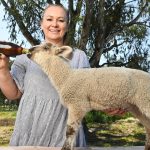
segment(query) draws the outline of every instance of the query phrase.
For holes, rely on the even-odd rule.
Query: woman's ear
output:
[[[40,25],[41,30],[43,31],[43,27],[44,26]]]

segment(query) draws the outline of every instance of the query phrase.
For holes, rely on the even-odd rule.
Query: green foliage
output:
[[[145,26],[142,26],[134,25],[132,26],[128,28],[127,27],[126,36],[128,36],[134,38],[140,39],[144,39],[147,35],[147,30]]]
[[[106,123],[113,122],[117,120],[130,117],[132,115],[129,113],[124,114],[126,115],[120,116],[116,116],[118,115],[112,116],[111,116],[103,112],[99,111],[92,111],[88,113],[87,114],[85,117],[85,121],[88,123]]]
[[[0,89],[0,105],[4,104],[5,97],[1,91]]]
[[[4,111],[0,110],[0,120],[5,119],[16,119],[16,115],[17,111],[15,110],[12,111],[11,109],[11,111],[3,110]]]
[[[148,36],[150,25],[150,4],[148,1],[138,0],[129,1],[123,0],[108,0],[102,1],[96,0],[84,1],[86,0],[80,1],[48,0],[39,1],[29,0],[31,1],[22,0],[18,0],[14,1],[10,0],[6,1],[5,0],[1,0],[1,4],[5,7],[5,14],[4,19],[8,24],[8,28],[10,31],[10,39],[15,42],[18,42],[18,35],[20,31],[30,44],[34,45],[38,43],[43,40],[43,35],[40,29],[40,22],[43,10],[48,3],[61,3],[65,5],[69,10],[70,14],[70,24],[68,32],[67,37],[66,43],[70,45],[76,46],[83,50],[88,54],[90,59],[90,63],[92,67],[100,67],[99,64],[100,56],[103,54],[107,60],[106,63],[109,66],[113,64],[114,65],[124,66],[128,63],[129,59],[128,58],[137,53],[139,50],[141,54],[146,52],[149,48],[149,40]],[[149,58],[146,56],[142,63],[142,66]],[[149,68],[149,63],[145,64],[146,68]],[[21,39],[23,44],[25,44],[25,40]]]

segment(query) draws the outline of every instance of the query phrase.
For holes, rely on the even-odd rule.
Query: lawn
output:
[[[107,124],[108,123],[102,124],[98,124],[100,123],[94,124],[88,124],[89,131],[88,136],[88,145],[93,146],[100,146],[104,147],[115,146],[143,146],[145,143],[145,132],[144,127],[140,124],[138,120],[132,117],[129,117],[129,118],[117,120],[117,121]]]
[[[143,127],[139,122],[138,120],[131,117],[127,118],[118,120],[114,122],[107,124],[109,123],[100,124],[102,123],[88,123],[88,127],[89,133],[88,131],[87,137],[88,145],[91,146],[98,146],[102,147],[113,146],[139,146],[144,145],[145,137],[145,131]],[[8,146],[9,141],[13,130],[15,118],[16,116],[16,111],[0,111],[0,146]]]
[[[12,134],[13,129],[16,115],[16,111],[0,111],[0,146],[7,146],[9,142],[11,134]]]
[[[13,130],[13,126],[9,125],[11,126],[0,126],[0,146],[8,146],[9,141]]]

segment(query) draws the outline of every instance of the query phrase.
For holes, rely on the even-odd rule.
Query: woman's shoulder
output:
[[[74,47],[76,48],[73,48],[73,57],[78,57],[76,58],[82,57],[80,58],[84,57],[87,57],[86,53],[82,50],[78,48]]]
[[[14,63],[17,64],[24,64],[24,65],[28,63],[29,61],[30,63],[30,60],[27,56],[27,54],[23,54],[16,56],[16,58],[14,59]]]
[[[73,56],[71,62],[71,66],[74,68],[86,68],[90,67],[89,61],[87,56],[85,52],[82,50],[77,48],[73,48]]]
[[[17,54],[16,59],[27,59],[27,57],[28,59],[27,54],[20,54],[22,55],[18,55]]]
[[[79,54],[82,53],[80,54],[86,53],[84,51],[76,47],[73,47],[73,53],[77,53]]]

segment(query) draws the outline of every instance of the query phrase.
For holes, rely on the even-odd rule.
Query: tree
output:
[[[146,71],[150,69],[149,55],[150,43],[149,39],[148,34],[150,27],[150,0],[43,0],[39,1],[33,0],[0,0],[0,4],[4,6],[5,15],[4,16],[4,20],[7,22],[10,35],[10,40],[13,42],[18,43],[18,35],[21,33],[31,45],[35,45],[40,43],[43,38],[42,32],[40,29],[40,22],[43,10],[47,4],[55,3],[59,4],[60,3],[64,4],[68,8],[70,15],[70,23],[69,30],[67,35],[66,44],[77,47],[83,50],[88,54],[91,66],[92,67],[103,67],[104,65],[111,66],[122,66],[139,69]],[[107,61],[101,64],[99,63],[103,56],[105,59]],[[26,44],[23,39],[21,44]]]
[[[150,0],[84,0],[70,0],[66,1],[62,0],[44,0],[40,1],[30,0],[31,1],[23,0],[1,0],[1,3],[4,7],[6,13],[4,17],[8,24],[8,28],[10,29],[10,39],[15,42],[17,42],[17,36],[20,31],[31,45],[39,44],[42,38],[42,32],[39,23],[41,19],[41,15],[44,8],[48,3],[61,3],[65,5],[69,10],[70,14],[70,25],[67,38],[66,43],[73,46],[76,46],[83,50],[88,54],[91,66],[92,67],[100,67],[104,65],[98,65],[102,55],[106,58],[107,62],[105,64],[110,65],[123,66],[141,69],[148,71],[149,67],[148,56],[148,50],[150,46],[148,43],[148,31],[150,27],[150,19],[149,15],[150,11]],[[18,31],[17,26],[19,29]]]

